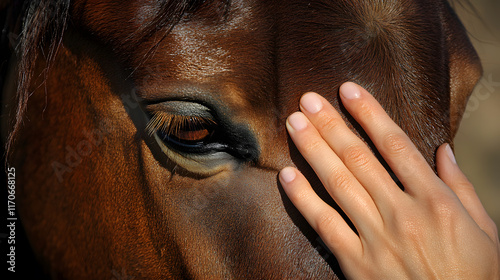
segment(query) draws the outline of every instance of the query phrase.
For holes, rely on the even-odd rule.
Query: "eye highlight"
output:
[[[214,133],[217,123],[213,120],[198,116],[177,115],[165,112],[155,112],[151,118],[145,130],[151,135],[157,133],[159,137],[170,142],[183,146],[199,146],[207,142]]]

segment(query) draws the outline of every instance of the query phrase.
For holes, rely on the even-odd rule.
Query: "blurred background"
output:
[[[455,150],[458,163],[463,171],[474,185],[479,196],[489,214],[500,229],[500,0],[449,0],[465,26],[474,45],[481,59],[484,71],[483,77],[476,88],[470,99],[458,133],[455,139]]]

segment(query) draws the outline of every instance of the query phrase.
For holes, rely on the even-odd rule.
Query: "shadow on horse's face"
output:
[[[366,87],[410,136],[432,165],[436,147],[443,143],[452,141],[467,99],[480,73],[477,58],[460,24],[445,3],[440,1],[236,1],[229,4],[210,1],[189,8],[164,38],[166,26],[144,31],[145,22],[154,22],[167,5],[158,7],[148,1],[132,1],[126,4],[109,1],[75,1],[71,8],[71,24],[47,76],[45,86],[37,89],[31,98],[27,113],[28,122],[18,135],[12,161],[19,170],[19,210],[34,250],[54,276],[66,278],[110,278],[113,271],[125,271],[136,278],[257,279],[329,279],[340,273],[334,257],[322,248],[320,240],[285,196],[277,180],[277,171],[288,165],[296,165],[316,184],[318,193],[329,201],[320,184],[287,137],[284,124],[286,117],[298,109],[298,99],[305,91],[315,91],[325,96],[345,115],[338,101],[338,87],[345,81],[354,81]],[[370,143],[351,118],[345,116],[353,130]]]

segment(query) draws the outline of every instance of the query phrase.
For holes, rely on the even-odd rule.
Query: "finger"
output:
[[[318,176],[329,193],[350,219],[361,234],[370,230],[380,223],[381,218],[379,212],[370,196],[319,134],[302,112],[296,112],[289,117],[286,125],[290,136],[300,152]]]
[[[444,144],[439,147],[436,157],[437,161],[436,163],[438,174],[445,184],[450,187],[460,200],[462,204],[470,215],[482,230],[486,232],[491,237],[497,237],[497,229],[495,224],[487,213],[475,191],[473,186],[462,172],[457,164],[452,150],[449,144]]]
[[[314,191],[304,176],[294,168],[288,167],[280,171],[279,178],[281,183],[287,195],[295,206],[301,213],[337,258],[348,258],[357,254],[360,250],[360,239],[348,225],[339,213],[322,200]]]
[[[380,153],[405,187],[405,191],[411,195],[423,194],[427,195],[431,189],[439,185],[439,180],[430,166],[406,134],[387,114],[374,97],[361,87],[353,83],[348,82],[343,84],[340,89],[340,93],[341,99],[345,107],[361,126],[368,135]]]
[[[326,99],[315,93],[307,93],[300,99],[301,109],[328,144],[339,157],[346,166],[371,196],[380,211],[394,211],[393,207],[394,203],[387,203],[400,200],[402,192],[386,170],[364,142],[352,132],[335,109]]]

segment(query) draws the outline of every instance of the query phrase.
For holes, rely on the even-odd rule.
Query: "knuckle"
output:
[[[492,235],[490,236],[497,237],[498,237],[498,228],[496,224],[492,219],[488,217],[485,223],[485,228],[482,230],[485,231],[488,235],[488,233]]]
[[[477,196],[477,195],[474,188],[466,185],[462,186],[458,185],[454,185],[454,188],[452,190],[460,199],[465,201],[468,203],[472,203]]]
[[[456,205],[459,205],[459,201],[457,201],[457,198],[443,191],[439,192],[434,192],[432,196],[429,197],[431,211],[438,220],[450,222],[452,220],[457,216],[459,212]]]
[[[402,154],[408,151],[409,144],[406,135],[405,135],[401,133],[391,133],[385,137],[384,141],[386,149],[390,154],[397,155]]]
[[[470,194],[475,194],[475,189],[472,183],[464,176],[460,176],[455,178],[455,182],[454,183],[457,188],[462,190]]]
[[[337,223],[336,217],[330,213],[323,213],[317,217],[316,222],[316,229],[319,235],[322,236],[327,236],[332,233],[330,232],[335,232],[335,230]]]
[[[363,169],[367,169],[370,162],[369,157],[366,150],[361,146],[359,145],[351,145],[344,150],[344,153],[343,158],[346,165],[349,166],[357,167]]]
[[[310,141],[305,141],[302,145],[302,153],[304,153],[306,155],[310,155],[319,150],[322,145],[322,142],[318,140],[308,140]]]
[[[289,193],[288,195],[291,201],[296,202],[301,202],[306,201],[308,200],[310,196],[309,192],[303,189],[302,189]]]
[[[318,130],[323,131],[333,131],[338,129],[339,127],[340,126],[344,124],[344,122],[342,119],[334,117],[327,115],[322,115],[320,119],[321,119],[321,122],[317,125]]]
[[[328,176],[326,182],[328,186],[333,187],[334,187],[335,190],[339,190],[340,191],[348,189],[351,183],[351,177],[347,172],[334,170],[334,171],[329,174],[332,174]]]
[[[499,236],[498,227],[494,221],[490,219],[490,227],[493,234],[493,236],[499,237],[497,236]]]
[[[376,113],[371,105],[372,104],[363,103],[358,107],[357,112],[358,115],[362,116],[362,118],[369,121],[374,121],[372,120],[376,119]]]
[[[446,201],[440,201],[440,203],[434,203],[433,208],[433,213],[437,216],[439,220],[444,220],[449,221],[455,217],[455,208],[451,204]]]

